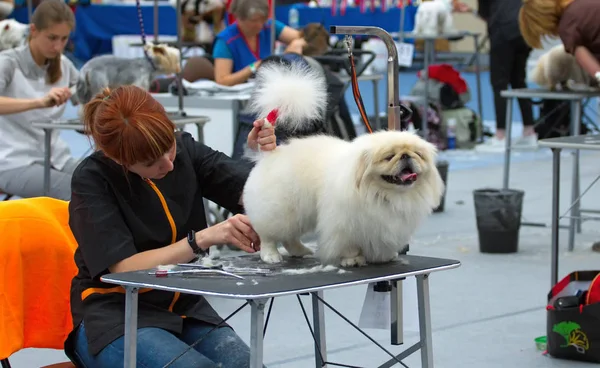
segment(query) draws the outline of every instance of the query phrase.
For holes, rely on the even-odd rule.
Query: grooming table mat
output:
[[[148,273],[156,269],[103,275],[101,281],[120,285],[163,290],[240,299],[252,299],[295,294],[337,287],[363,284],[380,281],[399,279],[459,267],[461,262],[454,260],[405,255],[390,263],[351,268],[338,268],[330,266],[323,266],[314,257],[294,258],[284,256],[284,262],[275,265],[262,263],[258,254],[212,260],[217,265],[219,261],[226,267],[271,269],[271,275],[243,275],[244,280],[226,276],[204,276],[170,275],[166,277],[158,277]]]

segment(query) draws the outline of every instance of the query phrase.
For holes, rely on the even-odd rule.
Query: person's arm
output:
[[[22,99],[0,96],[0,115],[14,114],[34,109],[37,109],[46,107],[45,98],[33,99]]]
[[[582,46],[575,47],[574,55],[578,63],[589,75],[593,77],[600,83],[600,79],[598,73],[600,73],[600,63],[592,53],[586,47]]]
[[[77,242],[85,263],[92,277],[96,279],[109,272],[125,272],[152,268],[159,265],[189,262],[196,257],[185,238],[167,246],[139,253],[134,243],[134,239],[122,215],[112,188],[102,177],[88,170],[84,166],[75,171],[72,180],[72,196],[69,206],[69,224],[72,232]],[[208,249],[209,244],[202,244],[202,249]]]
[[[214,64],[215,82],[222,85],[228,86],[232,86],[246,82],[253,75],[253,66],[248,66],[232,74],[233,68],[233,56],[225,41],[221,39],[217,39],[214,46],[213,51]],[[254,68],[258,68],[260,62],[256,62]]]
[[[276,21],[276,38],[284,44],[289,45],[293,41],[297,39],[301,38],[301,33],[297,30],[283,24],[283,23]]]

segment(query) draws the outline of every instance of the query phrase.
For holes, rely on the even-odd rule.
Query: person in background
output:
[[[70,358],[86,367],[111,368],[123,366],[125,296],[122,288],[109,285],[99,280],[105,274],[151,269],[161,265],[188,263],[205,254],[211,245],[230,244],[245,252],[254,253],[260,249],[260,241],[247,216],[243,215],[242,197],[243,187],[253,165],[234,160],[194,140],[189,133],[177,132],[163,106],[146,91],[136,86],[126,85],[113,90],[105,89],[84,106],[84,123],[96,146],[96,151],[82,160],[72,176],[72,198],[69,204],[69,226],[78,245],[74,257],[78,270],[71,287],[71,305],[73,329],[65,343],[65,351]],[[164,367],[249,368],[250,349],[202,296],[142,288],[139,292],[137,343],[137,366],[149,368]],[[277,146],[273,127],[265,128],[262,119],[255,122],[247,138],[248,149],[270,151]],[[236,215],[208,228],[204,207],[204,197]]]
[[[236,22],[230,25],[217,35],[213,50],[216,83],[227,86],[231,86],[247,82],[255,73],[262,60],[272,54],[271,45],[271,23],[268,19],[269,15],[269,4],[267,0],[235,0],[231,6],[231,11],[236,17]],[[306,42],[301,36],[300,32],[276,20],[275,25],[275,38],[288,46],[284,52],[294,52],[300,54]]]
[[[478,0],[478,9],[480,17],[486,21],[490,45],[489,55],[490,59],[490,78],[493,91],[496,122],[496,129],[495,136],[476,147],[476,151],[489,152],[501,152],[505,150],[506,112],[506,99],[501,96],[500,92],[508,89],[509,85],[514,89],[527,87],[526,78],[527,73],[526,68],[531,49],[527,44],[520,32],[518,18],[522,0]],[[534,130],[534,123],[532,103],[529,99],[518,99],[523,123],[523,136],[511,142],[515,147],[537,149],[537,136]]]
[[[0,52],[0,144],[0,190],[21,197],[32,197],[44,195],[43,187],[44,169],[44,130],[32,126],[32,121],[46,121],[60,119],[65,111],[65,104],[71,97],[70,87],[76,84],[78,72],[71,61],[62,54],[75,24],[74,13],[65,2],[60,0],[45,0],[33,11],[29,40],[26,45]],[[49,197],[68,200],[71,194],[70,185],[71,175],[78,162],[71,154],[67,145],[59,136],[59,130],[53,130],[51,139],[52,151],[51,163],[52,169]]]
[[[600,32],[600,3],[596,0],[524,0],[519,16],[520,29],[527,43],[532,47],[538,49],[542,49],[542,38],[547,37],[559,37],[568,53],[574,55],[577,61],[586,72],[600,83],[600,40],[597,36]]]

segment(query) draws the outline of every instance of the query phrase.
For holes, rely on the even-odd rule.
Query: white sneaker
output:
[[[483,143],[475,146],[475,151],[480,152],[492,153],[503,152],[505,151],[506,143],[505,139],[499,139],[494,136]]]
[[[538,148],[537,137],[536,133],[531,135],[523,136],[517,139],[514,144],[513,148],[521,150],[537,150]]]

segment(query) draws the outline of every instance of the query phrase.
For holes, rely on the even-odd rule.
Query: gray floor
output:
[[[465,151],[444,155],[452,161],[445,212],[433,215],[421,229],[411,247],[411,254],[459,259],[463,264],[460,268],[432,275],[430,279],[435,365],[442,368],[485,367],[583,367],[588,365],[548,358],[535,349],[534,338],[545,334],[545,298],[550,286],[549,252],[550,230],[542,228],[522,228],[518,253],[509,255],[487,255],[479,252],[471,191],[477,188],[499,187],[502,177],[499,154],[477,156]],[[265,343],[265,361],[269,367],[301,368],[314,366],[312,341],[295,297],[286,297],[276,300]],[[550,221],[551,164],[549,151],[543,150],[534,153],[522,153],[516,158],[518,162],[513,165],[511,187],[525,190],[524,217],[528,220]],[[388,357],[332,313],[326,313],[327,341],[331,361],[374,368]],[[600,239],[600,231],[594,222],[586,222],[577,238],[576,250],[571,253],[565,252],[566,230],[561,235],[562,243],[560,277],[571,271],[600,268],[600,254],[590,251],[590,243]],[[324,297],[356,323],[362,307],[366,286],[327,291]],[[62,352],[30,349],[15,354],[11,359],[14,367],[35,367],[65,360]],[[599,174],[598,163],[600,154],[584,153],[581,162],[581,175],[583,189]],[[567,208],[570,188],[570,155],[565,151],[561,181],[563,192],[562,208]],[[233,318],[232,324],[243,338],[248,338],[249,316],[248,310]],[[586,207],[600,207],[600,188],[592,188],[583,201]],[[402,347],[390,347],[388,331],[368,330],[374,337],[394,352],[399,352]],[[211,299],[211,303],[224,314],[236,308],[239,303],[225,300]],[[405,360],[410,367],[421,367],[417,354]],[[406,346],[415,341],[416,332],[406,332]],[[463,164],[469,161],[489,163],[468,168]]]

